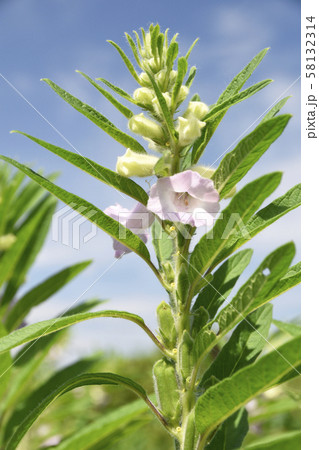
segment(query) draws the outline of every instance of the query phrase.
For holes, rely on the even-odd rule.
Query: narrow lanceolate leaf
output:
[[[189,74],[187,79],[185,83],[185,85],[189,88],[190,88],[193,82],[194,78],[196,74],[196,67],[194,66],[192,66],[189,71]]]
[[[214,384],[223,379],[231,376],[236,372],[246,366],[253,363],[257,358],[266,344],[269,331],[272,320],[272,304],[267,304],[252,313],[238,325],[228,341],[224,346],[216,358],[203,376],[201,384],[207,387]]]
[[[62,329],[62,330],[50,335],[39,338],[36,342],[32,342],[23,347],[15,356],[14,361],[14,366],[18,369],[13,380],[11,380],[10,387],[7,392],[6,400],[2,403],[4,409],[11,408],[11,406],[17,403],[18,398],[20,402],[27,395],[26,386],[29,386],[30,380],[52,347],[64,337],[66,329]],[[91,300],[82,303],[73,308],[69,309],[63,316],[67,316],[78,313],[88,311],[96,306],[100,305],[102,302],[98,300]],[[7,437],[11,435],[11,430],[8,425],[5,432]]]
[[[2,413],[2,409],[3,401],[2,399],[4,394],[7,390],[11,377],[11,371],[12,361],[11,357],[9,353],[4,354],[0,359],[0,397],[1,401],[0,410],[0,414]],[[7,335],[8,332],[2,323],[1,321],[0,323],[0,338]]]
[[[286,274],[281,278],[267,295],[265,300],[269,301],[277,297],[288,290],[298,285],[301,281],[301,262],[288,269]]]
[[[64,316],[35,323],[12,332],[12,333],[0,339],[0,354],[18,346],[42,337],[80,322],[96,318],[121,318],[135,323],[147,332],[144,320],[139,316],[123,311],[106,310],[104,311],[91,312],[75,314],[64,317]]]
[[[13,305],[9,312],[5,322],[8,331],[11,331],[18,326],[34,306],[36,306],[44,302],[54,294],[89,265],[92,261],[86,261],[69,267],[61,271],[50,277],[29,291]]]
[[[282,115],[273,118],[257,126],[255,130],[238,143],[234,150],[225,156],[213,176],[213,180],[216,188],[219,192],[222,198],[242,179],[251,168],[260,158],[270,146],[281,134],[285,128],[291,116],[289,115]]]
[[[283,433],[278,436],[268,436],[265,438],[259,439],[255,441],[251,444],[243,447],[243,450],[300,450],[301,446],[301,431],[292,431],[290,432]]]
[[[28,386],[26,398],[19,398],[19,407],[14,410],[5,426],[4,439],[9,440],[19,425],[32,411],[35,404],[40,404],[42,400],[50,394],[52,390],[56,388],[56,386],[60,385],[68,381],[68,379],[89,371],[91,371],[98,361],[97,357],[93,358],[92,357],[79,360],[72,364],[67,366],[51,375],[49,379],[34,389],[30,386]]]
[[[117,100],[107,91],[103,88],[97,83],[84,73],[78,70],[76,72],[80,73],[83,77],[87,79],[96,89],[116,107],[125,117],[129,119],[133,116],[133,112],[130,109],[123,105]]]
[[[156,82],[151,72],[147,71],[146,72],[151,82],[161,109],[163,114],[164,119],[167,127],[168,132],[172,139],[175,139],[176,132],[174,126],[173,120],[165,99]]]
[[[187,61],[192,51],[199,39],[198,37],[191,45],[185,56],[185,57]]]
[[[242,408],[227,419],[220,427],[214,436],[212,440],[205,448],[205,450],[215,450],[219,449],[226,450],[233,450],[237,449],[242,448],[241,445],[245,437],[249,430],[248,418],[248,414],[246,408]]]
[[[236,104],[248,98],[256,93],[268,85],[273,81],[271,80],[264,80],[230,97],[223,102],[215,104],[206,115],[203,120],[209,121],[216,117],[216,115],[227,109],[231,106]]]
[[[68,103],[75,109],[89,119],[118,142],[124,146],[131,149],[136,152],[141,153],[146,153],[146,152],[142,145],[138,143],[135,139],[118,129],[115,125],[106,118],[99,112],[67,92],[60,87],[49,79],[43,79],[60,97]]]
[[[269,293],[280,279],[287,271],[292,260],[295,254],[295,247],[292,242],[280,247],[266,257],[262,263],[254,273],[240,289],[232,300],[218,315],[216,320],[219,324],[221,332],[224,335],[238,323],[253,311],[269,301]]]
[[[12,131],[21,134],[27,137],[38,144],[84,171],[101,181],[115,188],[121,192],[133,198],[146,206],[148,200],[148,196],[144,189],[132,180],[112,171],[81,155],[64,149],[37,138],[25,133],[18,131]]]
[[[88,373],[86,374],[82,374],[71,378],[66,382],[53,388],[49,395],[44,398],[41,403],[37,404],[29,414],[19,426],[7,445],[7,450],[12,450],[16,449],[20,441],[32,425],[44,410],[56,399],[65,393],[81,386],[92,385],[121,385],[133,391],[145,401],[147,401],[147,396],[145,390],[138,384],[128,378],[110,373]]]
[[[173,39],[172,39],[167,52],[167,60],[166,58],[167,71],[173,70],[172,69],[174,64],[174,62],[178,54],[178,50],[179,48],[177,42],[173,41]]]
[[[186,57],[182,57],[178,59],[178,68],[176,80],[173,88],[172,97],[172,106],[173,110],[175,109],[176,101],[185,76],[187,72],[188,65]]]
[[[126,38],[130,46],[136,61],[139,66],[141,67],[141,62],[138,53],[136,45],[132,37],[127,33],[125,33]]]
[[[139,83],[139,77],[135,70],[135,69],[133,65],[125,53],[118,44],[110,40],[106,41],[109,43],[117,50],[125,64],[131,74],[135,80]]]
[[[260,123],[262,123],[272,118],[278,114],[278,113],[286,103],[290,96],[287,96],[274,105],[263,118]]]
[[[217,103],[222,103],[230,97],[237,93],[243,86],[258,66],[266,54],[269,48],[266,48],[257,54],[247,66],[238,74],[235,77],[229,84],[224,91],[220,96]]]
[[[215,315],[220,307],[227,298],[238,279],[249,263],[251,259],[253,251],[250,249],[246,249],[236,254],[224,262],[216,271],[212,276],[206,287],[202,289],[197,298],[193,307],[193,311],[194,311],[202,306],[207,310],[211,319],[215,317]]]
[[[94,223],[112,237],[122,243],[140,256],[150,265],[150,260],[149,253],[143,241],[139,237],[110,217],[105,214],[94,205],[75,195],[64,190],[27,167],[11,159],[1,155],[0,158],[8,162],[16,167],[57,197],[89,220]]]
[[[238,93],[243,86],[264,57],[268,50],[269,49],[263,49],[233,80],[229,84],[223,93],[221,94],[216,103],[217,105],[222,103],[226,101],[231,97]],[[225,109],[216,116],[212,121],[208,122],[202,135],[195,143],[192,153],[192,160],[193,164],[196,164],[200,158],[213,135],[226,113],[228,109]]]
[[[206,441],[211,433],[216,427],[253,398],[259,394],[265,391],[278,381],[294,367],[298,365],[301,359],[300,342],[300,338],[295,338],[260,359],[252,365],[246,367],[235,373],[232,377],[224,379],[216,385],[208,389],[199,399],[196,405],[195,414],[196,426],[201,435],[201,442],[196,449],[203,449]]]
[[[247,233],[247,237],[243,236],[243,232],[235,233],[228,241],[225,247],[222,251],[216,258],[212,265],[215,266],[224,259],[245,243],[250,239],[277,220],[300,205],[301,201],[301,190],[300,185],[296,185],[285,194],[274,201],[265,207],[259,210],[256,214],[251,217],[245,225],[245,229]]]
[[[62,441],[56,448],[58,450],[77,450],[80,448],[83,450],[89,450],[99,443],[103,440],[109,438],[117,433],[123,434],[123,428],[126,429],[131,423],[143,418],[145,419],[145,414],[148,410],[147,404],[140,400],[118,408],[114,411],[102,415],[88,425],[83,427],[71,436]]]
[[[135,100],[126,92],[122,89],[109,82],[109,81],[103,78],[99,77],[97,80],[102,82],[105,84],[115,92],[122,97],[130,102],[134,104],[136,104]]]
[[[28,272],[44,243],[48,233],[51,223],[53,214],[56,208],[56,200],[51,196],[46,194],[46,196],[29,211],[26,219],[20,224],[19,234],[22,233],[23,228],[27,227],[32,217],[42,210],[42,214],[38,222],[41,226],[36,226],[31,234],[22,254],[17,263],[7,282],[5,290],[2,296],[2,303],[7,304],[11,303],[20,287],[25,281]]]
[[[294,337],[299,336],[301,333],[301,329],[300,325],[293,323],[286,323],[281,321],[275,320],[273,320],[274,325],[281,331],[290,335]]]
[[[32,238],[34,234],[35,230],[39,229],[40,224],[45,214],[48,214],[48,208],[52,206],[51,200],[52,199],[48,198],[46,204],[41,205],[44,207],[38,209],[33,216],[28,221],[19,231],[16,236],[16,240],[10,248],[11,249],[7,250],[1,259],[0,264],[0,286],[10,277],[13,272],[15,268],[20,262],[19,260],[26,249]],[[2,298],[2,306],[7,304],[10,300],[10,296],[6,296],[5,298]]]
[[[265,199],[276,189],[280,182],[282,174],[278,171],[264,176],[248,184],[235,195],[228,206],[222,212],[221,217],[217,219],[214,227],[208,233],[203,236],[195,247],[190,259],[191,270],[190,274],[191,280],[198,281],[205,272],[209,273],[213,268],[212,264],[226,246],[228,241],[235,232],[244,236],[247,240],[249,237],[246,230],[245,225],[250,218],[260,206]]]

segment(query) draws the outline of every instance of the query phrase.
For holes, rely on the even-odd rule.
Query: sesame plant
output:
[[[142,259],[165,290],[168,298],[157,306],[158,331],[152,331],[141,317],[129,312],[110,310],[80,313],[41,322],[19,329],[0,339],[0,351],[4,353],[17,346],[82,321],[99,317],[129,320],[144,330],[163,356],[153,366],[154,394],[148,393],[137,381],[115,373],[86,373],[71,377],[56,386],[25,416],[11,437],[6,448],[14,449],[37,418],[54,399],[79,386],[96,384],[115,385],[130,389],[140,397],[172,439],[172,446],[180,450],[236,449],[241,447],[248,429],[248,416],[245,405],[257,395],[300,375],[300,328],[296,325],[276,323],[290,332],[291,337],[278,347],[272,346],[265,348],[272,319],[272,300],[300,282],[300,264],[292,265],[296,247],[291,241],[271,251],[244,283],[228,298],[242,273],[249,266],[252,249],[237,250],[257,234],[300,204],[300,186],[293,187],[285,194],[262,207],[263,203],[280,184],[282,173],[277,171],[258,178],[236,191],[236,186],[284,130],[291,116],[278,114],[288,98],[283,99],[270,109],[253,131],[242,139],[214,168],[198,165],[205,148],[212,155],[209,144],[228,109],[266,87],[272,80],[265,80],[248,87],[243,87],[268,51],[263,50],[232,80],[213,105],[202,102],[198,94],[191,96],[190,91],[196,72],[196,66],[189,67],[189,59],[196,40],[185,55],[180,57],[176,34],[169,40],[168,31],[161,32],[159,25],[151,25],[148,31],[125,35],[135,62],[116,43],[108,41],[118,52],[138,86],[132,95],[103,78],[95,80],[80,72],[91,84],[127,118],[130,134],[121,130],[99,112],[75,97],[49,79],[43,79],[66,102],[98,126],[127,149],[118,160],[115,172],[87,158],[25,133],[19,132],[36,143],[136,201],[136,206],[130,211],[117,204],[107,207],[104,212],[87,201],[67,191],[25,166],[7,157],[2,157],[67,204],[76,209],[112,237],[116,259],[132,251]],[[81,432],[56,448],[95,448],[94,431],[81,439]],[[147,193],[132,177],[152,177],[151,189]],[[158,261],[152,260],[147,245],[150,233]],[[298,448],[299,435],[295,434],[289,442],[290,448]],[[285,441],[285,435],[272,443],[278,445]]]

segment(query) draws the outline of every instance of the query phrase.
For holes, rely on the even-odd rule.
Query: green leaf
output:
[[[123,97],[125,99],[134,104],[136,104],[135,100],[126,92],[122,89],[116,86],[105,79],[100,77],[96,79],[102,82],[105,84],[115,92],[119,95]]]
[[[68,103],[75,109],[89,119],[118,142],[127,148],[139,153],[146,153],[146,152],[142,145],[133,138],[120,130],[111,122],[100,113],[90,106],[84,103],[61,88],[55,83],[48,79],[43,79],[60,97]]]
[[[5,400],[2,404],[4,409],[11,408],[17,401],[17,399],[22,400],[28,392],[30,380],[52,347],[63,338],[67,330],[62,328],[62,330],[50,335],[39,338],[36,342],[32,342],[22,347],[22,349],[15,355],[14,362],[14,367],[17,369],[14,377],[11,381],[9,389]],[[88,311],[96,306],[100,305],[102,302],[98,300],[91,300],[82,303],[73,308],[69,309],[63,316],[68,316],[70,315]]]
[[[80,386],[93,385],[121,385],[133,391],[145,401],[147,401],[147,396],[145,390],[138,384],[128,378],[110,373],[85,373],[68,379],[66,382],[54,387],[48,396],[43,399],[41,403],[35,405],[29,414],[19,426],[10,440],[7,445],[7,450],[12,450],[16,449],[20,441],[38,417],[55,399],[68,392]]]
[[[11,371],[12,361],[11,357],[9,353],[5,353],[0,359],[0,401],[1,399],[0,406],[0,414],[1,412],[3,403],[2,402],[2,396],[5,394],[11,379]],[[1,321],[0,322],[0,338],[7,335],[8,333]]]
[[[119,318],[131,321],[145,330],[146,326],[143,319],[136,315],[124,311],[104,310],[105,311],[100,311],[74,314],[66,317],[60,317],[39,322],[14,331],[8,335],[0,338],[0,353],[3,353],[22,344],[29,342],[80,322],[96,318]]]
[[[248,265],[251,259],[253,251],[250,249],[246,249],[240,252],[239,252],[224,262],[215,272],[206,286],[202,289],[197,298],[192,309],[194,311],[202,306],[209,312],[209,318],[214,318],[219,308],[227,298],[239,277]]]
[[[286,126],[291,116],[289,115],[282,115],[273,118],[257,126],[255,130],[238,143],[234,150],[226,155],[221,162],[218,168],[215,172],[212,178],[219,193],[222,199],[240,181],[271,145],[281,134]]]
[[[225,247],[212,264],[214,267],[216,265],[257,234],[277,220],[300,205],[301,201],[301,192],[300,185],[296,185],[285,194],[274,201],[265,207],[259,210],[256,214],[251,217],[245,225],[245,229],[249,238],[245,238],[241,232],[233,235],[228,241]]]
[[[299,336],[301,333],[301,326],[293,323],[286,323],[281,321],[275,320],[273,320],[274,325],[281,331],[288,334],[293,337]]]
[[[192,164],[196,164],[200,158],[209,142],[217,128],[224,116],[226,112],[227,111],[224,112],[219,114],[211,121],[207,123],[201,135],[201,137],[196,140],[193,147],[192,154]]]
[[[233,327],[240,321],[253,311],[269,301],[269,293],[280,279],[287,271],[292,260],[295,254],[295,245],[291,242],[278,248],[265,258],[264,260],[254,273],[240,289],[232,300],[218,315],[216,319],[220,327],[221,333],[224,334]]]
[[[23,135],[55,154],[77,167],[101,181],[113,187],[123,193],[133,198],[146,206],[148,200],[148,196],[144,189],[132,180],[112,171],[85,157],[79,154],[71,152],[25,133],[18,131],[13,131]]]
[[[301,431],[291,431],[278,435],[280,436],[268,436],[258,440],[247,446],[243,447],[243,450],[300,450],[301,446]]]
[[[210,272],[213,268],[212,264],[226,246],[228,241],[235,233],[245,235],[247,240],[247,233],[245,225],[253,214],[260,206],[265,199],[276,189],[280,182],[282,174],[278,171],[264,176],[248,184],[237,193],[232,199],[230,203],[222,212],[222,216],[218,218],[213,228],[201,238],[199,242],[195,247],[190,259],[190,263],[192,270],[190,273],[191,280],[196,284],[203,274]]]
[[[187,79],[185,83],[185,85],[189,88],[190,88],[193,82],[194,78],[196,74],[196,67],[194,66],[192,66],[189,71],[189,74]]]
[[[133,65],[125,53],[118,44],[110,40],[106,41],[109,43],[117,50],[125,64],[131,74],[135,80],[139,83],[139,77],[135,70]]]
[[[176,134],[172,117],[168,107],[166,101],[155,80],[153,76],[150,72],[146,70],[146,72],[151,82],[163,114],[163,115],[167,128],[169,134],[173,140],[176,140],[175,136]]]
[[[276,116],[281,109],[286,103],[287,101],[291,96],[287,96],[279,101],[279,102],[275,104],[273,108],[271,108],[268,112],[263,118],[260,123],[263,123],[268,120]]]
[[[43,282],[39,284],[26,293],[23,297],[16,302],[10,310],[5,322],[8,331],[11,331],[19,325],[34,306],[36,306],[42,303],[48,299],[87,267],[93,261],[86,261],[66,268],[52,276],[48,278]]]
[[[218,114],[225,110],[228,110],[229,107],[238,103],[248,98],[256,93],[271,83],[274,80],[264,80],[230,97],[223,102],[215,104],[206,115],[202,120],[208,121],[212,120]]]
[[[32,218],[38,211],[41,216],[38,221],[38,226],[35,226],[23,251],[7,283],[6,288],[1,299],[3,304],[9,304],[14,298],[18,290],[25,281],[28,272],[44,243],[47,236],[52,219],[52,216],[56,208],[56,202],[53,197],[46,195],[41,202],[37,203],[34,208],[31,209],[26,219],[20,226],[18,234],[22,233],[23,228],[25,228],[32,219]]]
[[[236,372],[246,366],[253,363],[260,354],[266,343],[272,319],[272,305],[267,304],[251,313],[246,319],[242,320],[209,368],[203,376],[201,384],[207,387],[211,384],[216,384],[216,382],[231,376]]]
[[[80,73],[83,77],[87,79],[101,94],[111,102],[125,117],[129,119],[133,116],[133,112],[130,109],[123,105],[117,100],[107,91],[104,89],[97,83],[84,73],[78,70],[76,72]]]
[[[183,80],[187,72],[188,65],[186,57],[182,57],[178,59],[178,68],[176,80],[173,88],[172,97],[172,110],[174,111],[176,106],[178,95],[183,82]]]
[[[5,440],[9,440],[14,434],[17,428],[34,408],[34,405],[40,404],[44,398],[45,398],[58,386],[67,382],[69,379],[86,372],[86,371],[91,370],[93,366],[97,363],[97,358],[87,358],[78,361],[54,373],[42,384],[34,390],[31,387],[31,393],[28,389],[28,395],[22,402],[20,398],[16,408],[6,424],[4,436]]]
[[[125,33],[126,38],[130,46],[136,61],[139,66],[141,67],[141,61],[140,61],[138,53],[137,48],[133,39],[128,33]]]
[[[177,42],[173,41],[173,39],[172,39],[167,52],[167,58],[166,60],[167,72],[169,72],[172,70],[176,56],[177,58],[179,48]]]
[[[224,91],[220,96],[217,103],[222,103],[230,97],[237,93],[243,86],[258,66],[266,54],[269,48],[265,48],[265,49],[258,53],[252,60],[248,65],[246,65],[244,69],[238,74],[235,77],[229,84]]]
[[[0,261],[0,286],[12,275],[15,268],[20,262],[20,258],[21,258],[34,235],[35,231],[38,231],[40,225],[46,214],[49,214],[49,209],[52,209],[52,199],[48,198],[46,202],[41,208],[38,208],[37,210],[27,223],[22,227],[20,229],[16,236],[17,238],[13,245],[4,254]],[[6,306],[12,297],[8,295],[5,299],[2,299],[2,306]]]
[[[215,450],[219,449],[226,450],[233,450],[241,448],[242,443],[245,437],[249,430],[248,419],[248,415],[246,409],[242,408],[227,419],[220,427],[217,431],[212,440],[205,448],[205,450]]]
[[[122,243],[144,259],[149,265],[151,265],[149,253],[143,241],[139,237],[110,217],[105,214],[94,205],[75,195],[64,190],[22,164],[4,156],[0,156],[0,158],[12,164],[61,200],[84,216],[94,223],[112,237]],[[122,238],[121,235],[126,237]]]
[[[79,450],[80,447],[83,450],[90,450],[104,439],[108,439],[115,433],[122,435],[123,433],[122,428],[127,429],[130,423],[144,416],[148,409],[144,402],[137,400],[137,401],[118,408],[114,411],[102,415],[91,423],[85,426],[80,430],[78,432],[62,441],[56,448],[56,450]]]
[[[199,38],[195,39],[194,41],[187,52],[185,56],[185,57],[187,61],[192,51],[196,44],[199,40]]]
[[[199,399],[196,405],[195,412],[196,427],[201,434],[201,445],[198,446],[198,450],[201,450],[212,431],[221,423],[229,417],[253,398],[268,389],[282,377],[291,370],[291,367],[299,364],[301,358],[300,345],[300,338],[295,338],[266,355],[253,364],[246,367],[235,373],[232,377],[224,379],[216,385],[208,389]]]
[[[160,223],[156,219],[152,225],[151,230],[152,232],[153,244],[158,261],[160,265],[171,258],[174,248],[174,241],[172,237],[165,232],[162,228]]]

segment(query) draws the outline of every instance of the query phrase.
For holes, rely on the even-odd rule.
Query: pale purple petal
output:
[[[147,206],[148,209],[160,217],[161,219],[179,222],[197,227],[204,225],[210,226],[213,224],[214,218],[219,209],[219,195],[215,188],[212,180],[203,177],[195,171],[188,170],[172,176],[159,179],[156,184],[151,187],[149,200]]]
[[[132,211],[125,208],[118,204],[107,207],[104,211],[104,213],[120,223],[127,228],[140,237],[145,244],[148,239],[148,233],[145,229],[150,227],[154,220],[154,215],[147,210],[145,206],[138,202]],[[113,248],[115,251],[115,258],[119,258],[125,254],[131,252],[130,249],[120,242],[113,238]]]

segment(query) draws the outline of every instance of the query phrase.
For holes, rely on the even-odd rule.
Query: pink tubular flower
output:
[[[145,230],[151,225],[154,220],[154,216],[147,210],[145,206],[140,203],[136,203],[138,204],[131,210],[124,208],[118,204],[110,206],[105,209],[104,213],[112,218],[116,220],[124,226],[132,231],[133,233],[138,235],[145,244],[148,239],[148,232]],[[113,248],[115,251],[115,258],[119,258],[125,254],[131,252],[131,250],[123,244],[113,238]],[[122,236],[125,238],[125,235]]]
[[[215,188],[212,180],[203,177],[196,172],[189,170],[176,174],[170,177],[166,177],[158,179],[157,183],[151,187],[149,200],[147,206],[148,209],[164,220],[169,220],[175,222],[179,222],[197,227],[204,225],[210,226],[213,224],[214,218],[219,209],[219,195]]]

